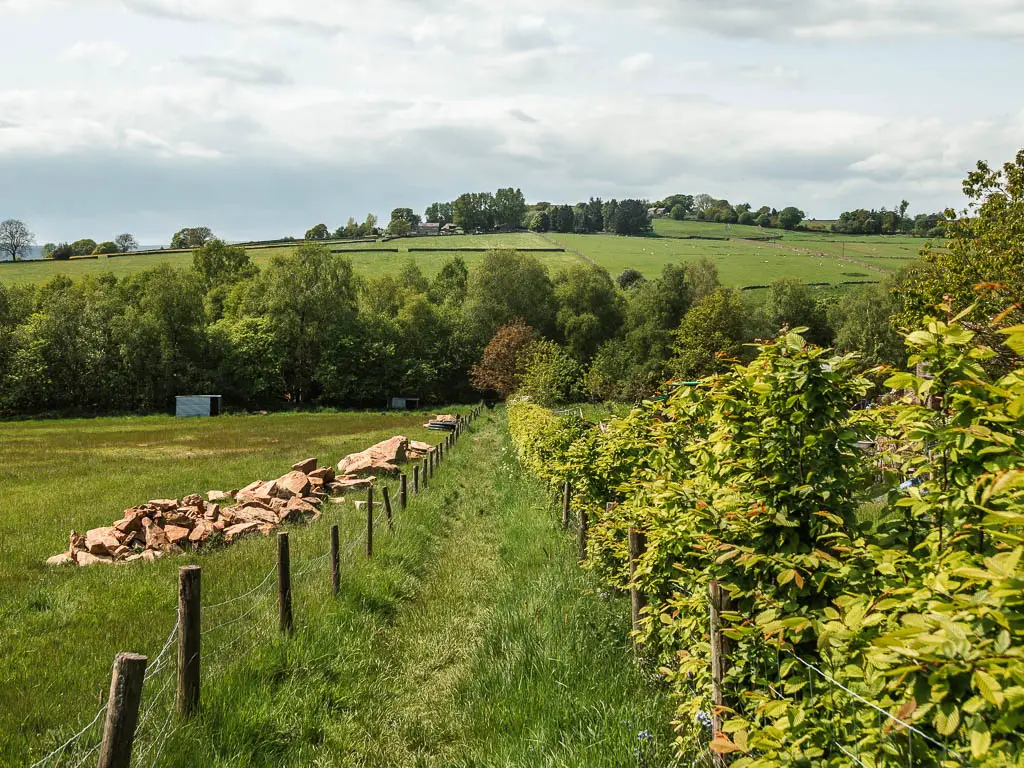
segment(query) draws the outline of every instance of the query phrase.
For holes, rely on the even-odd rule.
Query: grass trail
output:
[[[556,512],[545,489],[521,473],[509,448],[501,414],[481,417],[442,466],[427,493],[413,499],[391,535],[382,529],[375,538],[375,558],[368,562],[357,549],[343,561],[341,596],[333,600],[328,593],[326,564],[317,565],[317,536],[303,538],[298,560],[309,573],[295,580],[296,635],[286,640],[275,632],[272,590],[261,593],[203,627],[216,627],[241,615],[242,621],[204,637],[204,686],[201,716],[186,725],[167,715],[168,700],[143,698],[143,711],[154,710],[140,732],[138,765],[152,766],[466,766],[663,766],[671,764],[671,706],[666,693],[633,663],[628,643],[628,604],[622,599],[604,600],[575,561],[572,537],[556,527]],[[343,542],[359,534],[359,519],[354,513],[342,526]]]

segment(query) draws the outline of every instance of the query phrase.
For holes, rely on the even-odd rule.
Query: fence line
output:
[[[277,573],[276,564],[256,586],[241,594],[216,603],[200,606],[200,615],[206,616],[211,611],[241,602],[255,595],[252,606],[243,606],[243,613],[201,631],[202,637],[242,621],[255,613],[261,608],[270,608],[261,592],[268,586]],[[177,608],[174,624],[160,650],[154,658],[143,678],[143,683],[153,680],[167,671],[175,668],[170,651],[176,644],[178,631],[182,618]],[[108,700],[96,713],[87,725],[39,760],[31,764],[31,768],[40,768],[59,756],[66,755],[69,750],[77,751],[80,740],[96,727],[111,706]],[[267,628],[271,625],[254,621],[249,627],[243,629],[226,643],[221,643],[211,649],[207,646],[205,658],[222,658],[225,652],[235,647],[241,641],[255,633],[257,638],[275,635]],[[167,742],[180,726],[170,727],[174,717],[165,718],[156,736],[141,753],[136,753],[133,762],[137,764],[149,764],[149,757],[155,751],[153,762],[157,760]],[[151,684],[160,685],[139,718],[133,737],[145,731],[160,707],[163,698],[177,675],[169,673],[162,682]],[[319,569],[330,556],[329,552],[311,559],[295,579],[301,578]],[[462,432],[481,412],[481,406],[476,406],[446,445],[451,449]],[[345,545],[347,555],[351,556],[368,533],[364,528]],[[102,747],[102,741],[98,741],[83,754],[75,766],[82,766]],[[375,529],[388,514],[385,506],[371,523]]]

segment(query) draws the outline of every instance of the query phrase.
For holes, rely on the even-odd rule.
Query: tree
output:
[[[424,217],[427,222],[440,224],[442,227],[447,224],[453,222],[453,204],[450,202],[435,202],[426,208]]]
[[[0,252],[6,255],[12,262],[16,262],[19,257],[23,258],[29,247],[35,243],[35,236],[21,220],[9,219],[0,222]]]
[[[403,266],[397,277],[398,282],[401,287],[413,293],[426,293],[429,288],[429,284],[421,269],[414,259],[410,256]]]
[[[76,254],[75,253],[73,248],[70,244],[63,242],[56,245],[50,253],[49,258],[56,260],[67,260]]]
[[[510,187],[498,189],[493,198],[494,220],[497,227],[507,231],[519,229],[522,225],[526,210],[526,200],[520,189],[514,189]]]
[[[97,242],[89,238],[85,238],[76,241],[70,244],[75,256],[82,256],[91,255],[95,250],[97,246]]]
[[[542,263],[533,256],[510,250],[489,251],[470,277],[467,299],[463,309],[476,337],[482,344],[496,332],[498,328],[521,319],[541,333],[546,334],[554,331],[555,307],[552,284]]]
[[[618,286],[621,290],[626,291],[641,283],[646,282],[643,274],[638,270],[632,268],[628,268],[619,274],[615,281]]]
[[[797,208],[791,206],[783,209],[779,214],[778,218],[780,226],[784,229],[791,230],[800,224],[803,220],[805,216],[804,212]]]
[[[678,205],[673,206],[670,212],[670,215],[672,219],[680,221],[685,219],[686,215],[686,211],[681,205],[677,204]]]
[[[322,241],[329,240],[331,236],[330,230],[328,228],[325,224],[320,223],[308,230],[305,234],[304,239],[307,241]]]
[[[761,310],[761,320],[760,335],[765,338],[774,338],[783,326],[790,328],[805,327],[809,329],[804,335],[807,340],[820,346],[827,346],[831,341],[831,331],[828,324],[825,308],[816,301],[809,287],[796,278],[781,278],[770,285],[764,305]]]
[[[1024,322],[1024,170],[1024,152],[1022,148],[1013,160],[998,169],[981,160],[963,183],[963,191],[969,202],[967,208],[958,215],[955,210],[946,210],[943,228],[947,237],[944,246],[925,248],[924,265],[911,267],[899,277],[895,290],[902,309],[898,317],[899,325],[915,328],[923,318],[947,311],[936,307],[948,301],[950,313],[956,314],[977,303],[976,313],[964,323],[989,342],[995,342],[989,326],[1004,327]],[[1002,352],[1007,347],[997,343],[988,344]]]
[[[624,302],[608,272],[600,266],[580,264],[563,271],[554,280],[554,294],[558,307],[556,321],[559,334],[574,357],[581,362],[589,360],[603,343],[617,334],[623,322]]]
[[[481,392],[494,392],[503,400],[519,389],[520,380],[525,370],[526,353],[536,339],[535,331],[520,319],[498,329],[485,348],[480,361],[471,369],[471,381],[474,388]]]
[[[361,225],[359,234],[363,236],[371,236],[377,234],[377,229],[378,219],[373,213],[368,213],[363,224]]]
[[[902,337],[895,332],[890,319],[898,311],[889,285],[865,285],[843,297],[841,301],[831,306],[828,312],[829,323],[835,333],[835,346],[842,351],[855,351],[862,354],[866,366],[887,365],[902,368],[906,362],[905,346]]]
[[[468,232],[478,229],[485,231],[491,231],[494,227],[495,215],[494,204],[494,196],[490,193],[465,193],[457,198],[453,203],[453,222]]]
[[[548,210],[537,210],[529,217],[529,229],[534,232],[546,232],[550,230],[551,226],[551,218]]]
[[[55,243],[47,243],[42,246],[40,255],[44,259],[48,259],[52,258],[52,253],[56,250],[57,246]]]
[[[705,193],[697,195],[694,199],[694,203],[693,207],[696,212],[703,214],[710,210],[715,201],[711,196]]]
[[[530,397],[536,403],[548,407],[573,401],[580,390],[581,372],[579,365],[567,351],[555,342],[548,340],[536,340],[526,350],[524,370],[520,379],[518,394]]]
[[[388,228],[388,232],[394,236],[400,236],[407,235],[419,226],[420,222],[420,217],[409,208],[397,208],[392,211]]]
[[[184,228],[175,233],[170,244],[170,248],[175,249],[195,249],[203,246],[214,237],[212,231],[207,227],[193,227],[191,228]]]
[[[114,239],[114,243],[117,244],[118,252],[123,253],[131,252],[137,250],[139,246],[134,236],[129,233],[124,233],[119,235]]]
[[[686,314],[677,332],[671,368],[677,377],[684,380],[691,380],[729,368],[728,360],[739,355],[744,338],[743,317],[743,305],[736,293],[729,288],[720,288],[694,305]]]
[[[229,246],[222,240],[214,239],[192,252],[192,269],[198,278],[204,292],[208,292],[218,286],[229,286],[241,280],[255,275],[256,271],[245,248],[240,246]]]
[[[469,271],[464,259],[460,256],[455,256],[447,261],[431,283],[427,293],[429,300],[436,304],[445,304],[455,307],[461,307],[465,300],[468,291]]]
[[[651,220],[648,212],[650,207],[647,201],[637,200],[622,200],[617,203],[611,222],[611,231],[619,235],[634,236],[648,233],[651,229]],[[608,224],[607,218],[605,222],[606,228]]]
[[[112,241],[106,241],[99,244],[93,250],[92,255],[104,255],[113,254],[121,252],[117,244]]]

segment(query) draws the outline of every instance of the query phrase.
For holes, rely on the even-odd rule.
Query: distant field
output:
[[[520,233],[414,238],[372,243],[326,242],[331,251],[349,254],[357,273],[371,276],[395,272],[412,259],[428,277],[435,275],[447,260],[458,254],[471,269],[483,259],[484,252],[457,252],[469,248],[513,248],[528,249],[556,247],[552,240],[571,250],[565,253],[536,253],[552,274],[581,261],[581,256],[606,268],[614,276],[628,268],[636,268],[649,277],[657,276],[666,264],[710,258],[718,265],[723,284],[737,287],[766,284],[782,277],[794,277],[807,282],[839,283],[852,280],[877,280],[917,258],[923,239],[901,236],[842,236],[816,232],[786,232],[755,227],[690,221],[659,220],[655,222],[655,237],[627,238],[608,235],[589,235]],[[122,276],[165,263],[186,269],[192,261],[190,252],[174,252],[66,262],[0,264],[0,283],[40,283],[58,273],[74,277],[107,272]],[[250,255],[256,264],[266,263],[272,255],[292,252],[296,245],[250,248]],[[421,248],[451,248],[445,251],[409,252]],[[749,242],[746,238],[761,239],[774,236],[774,242]]]
[[[412,238],[372,243],[354,243],[343,241],[331,241],[324,244],[335,252],[376,250],[398,248],[400,253],[352,253],[351,257],[356,270],[362,274],[375,275],[398,270],[412,257],[427,276],[436,275],[447,259],[460,254],[470,267],[479,262],[485,254],[472,252],[459,254],[451,252],[408,253],[408,248],[550,248],[554,246],[542,236],[531,233],[509,233],[505,234]],[[21,284],[44,282],[59,273],[71,278],[108,273],[123,276],[166,263],[183,269],[191,265],[191,252],[171,252],[122,256],[110,259],[102,256],[96,260],[50,261],[36,261],[0,264],[0,283]],[[297,245],[249,248],[249,255],[256,264],[266,263],[272,255],[292,252]],[[578,262],[578,258],[570,254],[547,253],[537,255],[554,271],[569,264]]]

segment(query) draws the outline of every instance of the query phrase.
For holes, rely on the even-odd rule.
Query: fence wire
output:
[[[174,622],[160,650],[147,665],[141,710],[136,731],[133,765],[146,766],[156,763],[166,744],[180,726],[172,726],[174,720],[172,716],[176,653],[180,616],[176,609]],[[251,599],[251,604],[243,604],[239,615],[225,619],[201,632],[204,638],[253,617],[261,608],[270,612],[272,591],[269,587],[278,571],[275,564],[255,586],[243,593],[219,602],[201,606],[201,616],[205,619],[215,610],[227,608]],[[48,754],[31,764],[30,768],[41,768],[65,764],[66,758],[77,759],[73,764],[77,768],[86,765],[101,748],[101,734],[96,734],[96,741],[86,748],[85,738],[95,729],[107,712],[108,704],[104,703],[87,724]],[[228,641],[215,643],[203,643],[203,660],[220,660],[230,651],[236,651],[247,640],[252,644],[276,634],[271,620],[261,622],[251,621]],[[294,581],[321,569],[330,556],[329,551],[307,562],[304,568],[293,576]],[[365,539],[366,533],[365,529],[339,547],[339,556],[350,557]],[[383,508],[372,523],[375,530],[386,517],[387,509]]]

